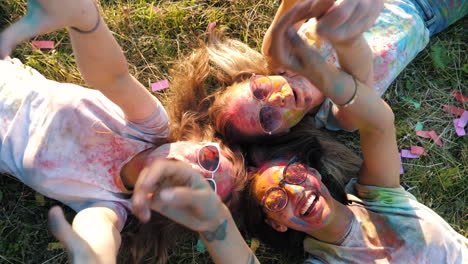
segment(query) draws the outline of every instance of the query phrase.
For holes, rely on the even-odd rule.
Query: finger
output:
[[[132,199],[134,207],[134,213],[143,221],[148,221],[150,216],[148,197],[151,194],[157,191],[161,183],[165,180],[170,180],[174,182],[195,188],[199,188],[203,187],[203,181],[201,180],[202,176],[198,172],[181,162],[162,160],[158,160],[149,167],[144,169],[140,174],[137,181]]]
[[[334,4],[334,0],[308,0],[297,4],[284,15],[278,24],[286,23],[287,27],[301,21],[315,17],[319,18],[327,12]]]
[[[48,222],[49,228],[53,235],[62,243],[63,243],[66,248],[72,251],[74,244],[78,241],[82,240],[82,238],[78,236],[71,226],[65,218],[64,214],[61,208],[57,206],[53,206],[49,211],[48,216]]]
[[[356,15],[358,16],[350,18],[350,22],[342,25],[334,30],[335,31],[330,32],[324,36],[326,38],[333,42],[337,43],[342,42],[351,41],[361,34],[369,28],[370,28],[369,22],[366,18],[366,16]]]
[[[354,39],[358,35],[364,32],[367,28],[367,19],[366,21],[368,10],[364,10],[366,7],[361,7],[358,3],[356,10],[359,10],[359,12],[353,12],[346,22],[333,29],[331,29],[327,32],[322,34],[321,36],[330,40],[331,41],[336,43]]]
[[[326,12],[326,10],[332,6],[334,2],[333,0],[310,0],[302,3],[297,4],[287,12],[273,28],[272,31],[272,35],[276,37],[283,38],[287,33],[288,29],[298,22],[312,17],[316,17],[321,15]],[[276,54],[279,50],[279,45],[271,45],[274,47],[270,47],[271,54]],[[276,41],[272,43],[277,43]]]
[[[201,190],[196,190],[185,187],[177,187],[175,188],[165,189],[160,193],[161,194],[151,201],[153,209],[170,218],[177,222],[193,228],[193,221],[197,221],[204,222],[212,220],[216,218],[220,212],[220,208],[223,203],[215,193],[211,189]]]
[[[155,199],[152,200],[152,208],[158,208],[163,207],[157,204],[161,203],[165,206],[186,207],[207,206],[214,201],[216,201],[212,199],[218,197],[214,191],[210,188],[199,190],[187,187],[176,187],[172,188],[167,188],[161,191],[158,196],[155,196]]]
[[[295,66],[302,68],[307,66],[306,65],[317,67],[320,67],[325,61],[321,55],[313,48],[308,45],[298,34],[293,28],[290,28],[288,32],[288,37],[291,42],[291,47],[292,53],[296,56],[294,56],[299,61],[295,62],[299,64]],[[291,70],[295,70],[294,68]]]
[[[324,37],[328,34],[330,34],[340,26],[349,23],[349,18],[353,16],[353,14],[357,13],[364,12],[364,10],[358,10],[357,8],[360,1],[349,0],[345,0],[335,5],[324,15],[317,21],[317,32],[320,36]]]

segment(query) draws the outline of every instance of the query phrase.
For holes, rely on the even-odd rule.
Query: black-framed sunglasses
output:
[[[286,166],[283,171],[283,179],[280,181],[279,186],[271,187],[267,190],[262,198],[261,205],[267,209],[273,212],[278,212],[284,209],[287,205],[289,200],[288,195],[284,187],[286,183],[296,185],[302,184],[306,181],[308,172],[314,175],[319,175],[318,171],[310,168],[299,162],[298,157],[293,157]]]
[[[205,178],[209,184],[212,189],[217,193],[217,184],[214,177],[215,172],[217,171],[220,165],[220,158],[221,154],[220,147],[218,143],[206,143],[199,149],[198,153],[197,158],[199,166],[206,171],[211,173],[211,178]]]
[[[270,106],[262,106],[260,110],[259,115],[260,124],[264,132],[270,135],[281,126],[281,120],[282,115],[278,107]],[[270,96],[273,91],[273,84],[271,80],[268,76],[258,75],[253,74],[250,78],[250,89],[254,98],[259,101],[263,102]]]

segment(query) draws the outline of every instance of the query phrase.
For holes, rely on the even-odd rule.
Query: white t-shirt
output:
[[[2,123],[0,127],[0,171],[11,174],[27,185],[46,196],[60,201],[77,211],[98,204],[107,206],[115,210],[124,224],[127,214],[125,209],[131,209],[130,192],[125,189],[120,177],[120,171],[123,165],[138,153],[161,143],[169,134],[167,113],[159,102],[154,114],[145,120],[131,121],[126,119],[122,110],[98,91],[81,87],[73,84],[61,83],[49,80],[33,69],[24,65],[17,59],[0,60],[0,119]]]
[[[432,210],[417,201],[414,196],[402,188],[385,188],[358,184],[355,178],[347,186],[348,199],[352,202],[349,206],[355,217],[348,234],[341,244],[337,245],[320,241],[308,236],[304,241],[304,248],[310,255],[306,263],[399,263],[440,263],[461,264],[468,263],[468,240],[453,229],[448,223]]]

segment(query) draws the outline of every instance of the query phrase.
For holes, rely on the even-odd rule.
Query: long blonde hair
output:
[[[171,120],[181,120],[184,115],[196,115],[196,122],[203,124],[214,123],[217,132],[230,142],[236,141],[240,135],[230,121],[235,114],[226,105],[230,98],[230,89],[247,80],[254,74],[270,75],[270,71],[266,60],[262,54],[239,41],[225,37],[222,32],[215,30],[209,34],[207,42],[200,41],[200,47],[181,59],[171,71],[171,84],[174,88],[168,98],[168,108]],[[182,123],[171,124],[173,129],[179,130],[176,126]]]

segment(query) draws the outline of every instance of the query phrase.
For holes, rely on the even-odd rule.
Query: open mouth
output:
[[[309,197],[307,197],[307,201],[304,204],[300,211],[300,215],[302,216],[306,216],[310,215],[319,199],[319,195],[315,193],[311,193]]]
[[[297,108],[299,97],[298,99],[298,95],[296,91],[292,86],[291,89],[291,90],[293,94],[294,98],[294,102]]]

